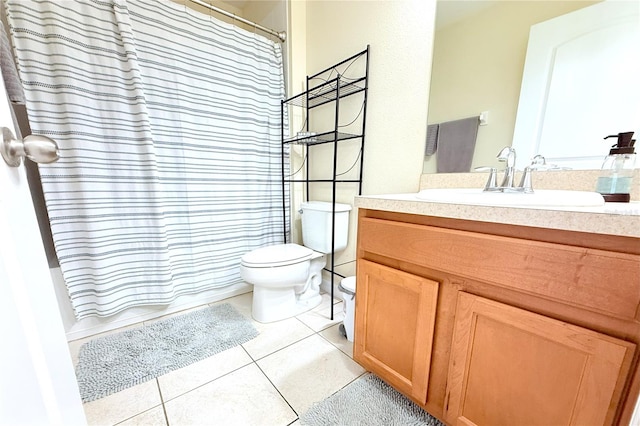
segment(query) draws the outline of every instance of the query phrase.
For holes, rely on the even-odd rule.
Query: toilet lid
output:
[[[314,251],[298,244],[279,244],[260,248],[247,253],[242,257],[241,261],[243,265],[253,267],[266,267],[285,266],[291,264],[298,263],[310,259]]]
[[[354,295],[356,291],[356,277],[354,276],[348,276],[342,280],[340,284],[344,290],[349,294]]]

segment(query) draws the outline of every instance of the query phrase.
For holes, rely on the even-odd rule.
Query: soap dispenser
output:
[[[629,202],[636,155],[634,149],[635,139],[632,139],[634,132],[624,132],[616,135],[610,135],[604,138],[605,140],[613,137],[617,138],[617,142],[610,150],[609,154],[604,160],[600,177],[597,180],[596,191],[600,193],[606,202]]]

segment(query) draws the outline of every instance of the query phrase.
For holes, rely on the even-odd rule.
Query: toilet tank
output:
[[[301,203],[301,209],[303,245],[316,251],[323,253],[331,253],[332,243],[331,237],[332,217],[332,203],[320,201],[310,201]],[[349,217],[349,213],[351,206],[347,204],[335,203],[335,241],[334,250],[337,252],[345,249],[348,241]]]

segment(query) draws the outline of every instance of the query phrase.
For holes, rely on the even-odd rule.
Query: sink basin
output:
[[[535,190],[533,194],[517,193],[507,193],[485,192],[481,189],[471,188],[441,188],[436,189],[426,189],[419,192],[416,197],[421,200],[439,203],[465,204],[489,206],[522,207],[597,207],[604,205],[604,200],[600,193],[584,191],[558,190]]]

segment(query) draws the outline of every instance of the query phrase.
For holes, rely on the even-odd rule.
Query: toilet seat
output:
[[[268,268],[291,265],[311,259],[314,251],[306,247],[296,244],[281,244],[259,248],[250,252],[245,254],[241,259],[241,264],[246,267],[257,268]]]

